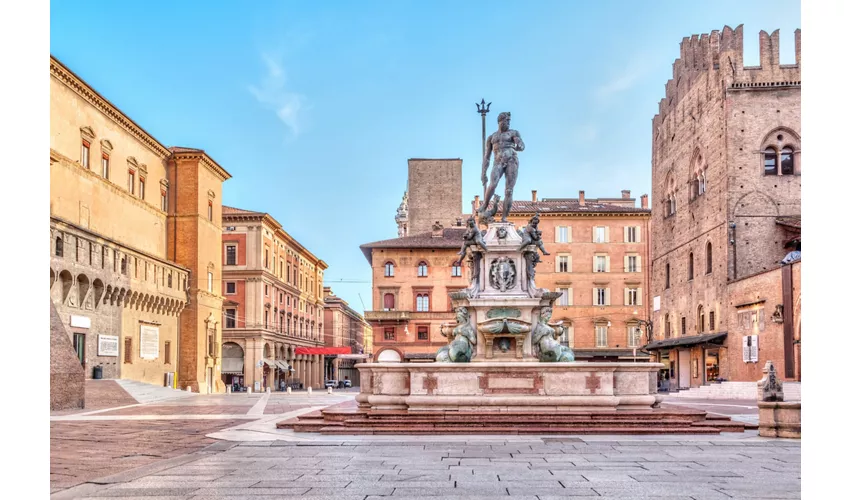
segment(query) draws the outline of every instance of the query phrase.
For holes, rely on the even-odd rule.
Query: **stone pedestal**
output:
[[[801,401],[791,402],[778,401],[774,402],[758,401],[759,415],[759,435],[765,437],[794,438],[801,439]]]
[[[525,362],[437,363],[371,363],[355,365],[361,374],[361,392],[356,398],[362,409],[379,410],[406,410],[410,413],[442,411],[493,411],[506,412],[519,411],[556,412],[590,410],[597,411],[611,411],[631,409],[649,409],[661,402],[662,397],[657,394],[657,374],[662,365],[658,363],[598,363],[584,362],[562,363]]]

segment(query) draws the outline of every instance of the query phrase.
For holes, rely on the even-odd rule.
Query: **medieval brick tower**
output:
[[[449,227],[456,224],[456,219],[463,214],[462,191],[462,159],[408,159],[408,208],[409,224],[407,234],[414,235],[431,231],[435,222],[439,222],[444,227]]]

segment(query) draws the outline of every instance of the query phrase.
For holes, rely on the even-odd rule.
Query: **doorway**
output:
[[[719,376],[719,351],[715,350],[706,351],[705,366],[705,374],[707,383],[714,382]]]
[[[212,394],[213,392],[213,369],[210,367],[208,367],[207,370],[206,380],[207,384],[207,394]]]
[[[690,372],[688,368],[690,365],[690,350],[678,350],[679,368],[679,389],[688,389],[690,386]]]

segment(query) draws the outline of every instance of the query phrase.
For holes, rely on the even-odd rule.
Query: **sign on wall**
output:
[[[98,347],[97,356],[112,356],[116,357],[119,356],[119,336],[103,335],[98,335]]]
[[[752,362],[753,363],[758,363],[758,336],[754,335],[748,336],[743,336],[743,362],[746,363]]]
[[[661,308],[661,298],[660,296],[657,296],[653,297],[653,310],[658,312]]]
[[[143,359],[157,359],[159,355],[159,328],[155,326],[141,325],[140,328],[140,357]]]
[[[83,316],[71,315],[70,320],[70,326],[80,328],[87,328],[85,329],[91,328],[91,318]]]

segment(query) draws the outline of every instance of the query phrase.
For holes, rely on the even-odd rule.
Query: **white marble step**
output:
[[[147,403],[196,396],[197,394],[161,386],[136,381],[120,379],[114,380],[136,400],[140,403]]]

